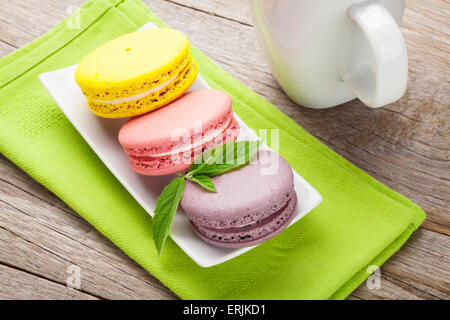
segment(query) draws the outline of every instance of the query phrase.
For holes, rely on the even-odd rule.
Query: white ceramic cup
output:
[[[251,15],[267,60],[274,76],[290,98],[300,105],[312,108],[327,108],[347,102],[357,97],[366,105],[373,108],[380,107],[395,101],[403,95],[406,89],[408,70],[407,49],[399,26],[403,12],[405,0],[249,0]]]

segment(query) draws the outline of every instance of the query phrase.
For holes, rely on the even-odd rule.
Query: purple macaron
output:
[[[181,205],[190,220],[196,234],[206,242],[216,246],[228,248],[238,248],[256,245],[265,241],[275,236],[288,226],[294,215],[297,205],[297,196],[294,190],[293,172],[287,161],[279,155],[267,150],[260,150],[257,154],[257,160],[236,170],[213,177],[212,180],[218,192],[214,193],[204,189],[197,184],[188,181],[181,201]]]

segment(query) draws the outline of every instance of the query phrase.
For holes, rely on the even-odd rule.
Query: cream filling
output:
[[[161,84],[151,89],[141,93],[131,96],[123,98],[119,98],[114,100],[105,101],[101,100],[94,100],[95,102],[113,104],[113,105],[131,101],[143,98],[150,94],[158,91],[166,87],[172,83],[178,76],[180,74],[178,74]]]
[[[232,117],[230,117],[230,119],[220,128],[214,131],[205,137],[204,137],[200,140],[196,141],[192,144],[176,149],[170,151],[157,154],[151,155],[151,157],[159,157],[177,154],[180,153],[194,149],[202,145],[211,141],[217,137],[222,134],[229,125],[231,121]]]

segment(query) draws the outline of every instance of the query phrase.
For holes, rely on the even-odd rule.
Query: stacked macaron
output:
[[[216,176],[212,180],[218,193],[209,192],[194,183],[187,181],[186,188],[181,201],[181,205],[190,220],[196,234],[206,242],[216,246],[228,248],[239,248],[259,244],[275,236],[288,226],[294,215],[297,204],[297,196],[294,190],[293,172],[286,160],[275,153],[265,150],[260,150],[257,155],[257,161],[241,167],[228,173]]]
[[[180,96],[189,88],[196,78],[198,71],[197,64],[192,56],[188,40],[185,35],[176,30],[167,28],[157,28],[149,30],[143,30],[127,34],[106,43],[96,49],[81,61],[75,72],[75,79],[86,97],[89,108],[97,115],[108,118],[121,118],[140,115],[166,105]]]
[[[131,119],[123,125],[119,133],[119,141],[125,151],[129,155],[131,168],[141,174],[154,176],[171,174],[188,169],[193,160],[204,151],[220,144],[236,139],[239,133],[239,126],[234,116],[231,98],[223,92],[215,90],[199,90],[187,93],[177,100],[162,108],[142,116]]]

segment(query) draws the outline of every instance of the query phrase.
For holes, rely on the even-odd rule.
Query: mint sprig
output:
[[[152,228],[155,245],[159,255],[170,232],[175,215],[183,194],[186,184],[185,179],[198,184],[210,192],[217,192],[211,178],[212,177],[240,167],[248,163],[260,146],[260,141],[233,141],[217,146],[205,152],[195,159],[189,168],[186,174],[176,177],[165,187],[156,201],[156,206],[154,213]]]
[[[156,202],[155,215],[154,215],[152,228],[155,245],[159,253],[160,253],[171,228],[175,214],[182,196],[185,189],[186,183],[183,177],[177,177],[172,180],[163,190]]]
[[[233,141],[222,145],[217,146],[214,148],[205,152],[198,158],[194,160],[189,169],[187,175],[205,175],[210,177],[221,174],[241,166],[249,162],[254,153],[258,150],[260,143],[259,141]]]

